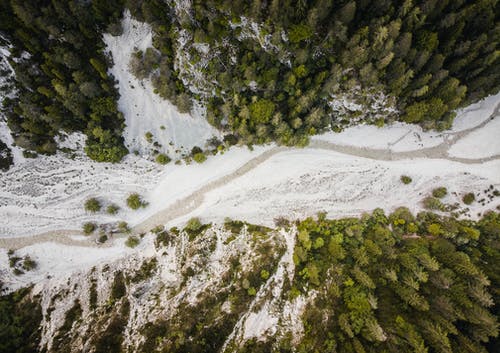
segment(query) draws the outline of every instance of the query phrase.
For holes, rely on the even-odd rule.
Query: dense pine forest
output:
[[[309,136],[327,128],[338,130],[345,126],[365,122],[381,125],[396,120],[419,124],[428,129],[445,129],[450,127],[455,109],[497,92],[500,84],[499,25],[500,3],[496,0],[356,0],[333,0],[175,1],[151,0],[34,1],[0,0],[0,44],[11,49],[9,61],[15,72],[16,97],[4,100],[2,108],[17,145],[27,150],[42,153],[53,153],[58,149],[53,137],[61,132],[83,131],[87,136],[87,155],[98,161],[119,161],[127,152],[123,144],[124,118],[117,108],[118,93],[108,69],[112,63],[102,40],[102,33],[121,34],[120,20],[125,9],[129,9],[134,17],[152,25],[154,30],[153,49],[137,53],[131,59],[130,68],[138,78],[152,80],[158,94],[176,104],[180,111],[189,111],[195,99],[207,107],[207,118],[210,123],[248,144],[276,141],[286,145],[306,145]]]
[[[297,229],[293,257],[295,276],[285,284],[280,296],[273,299],[291,303],[300,296],[309,302],[300,318],[304,329],[301,335],[290,335],[290,326],[279,324],[274,335],[226,346],[225,352],[434,352],[498,352],[498,304],[500,300],[499,268],[500,264],[500,214],[491,212],[478,221],[462,220],[427,212],[414,216],[404,207],[387,216],[381,209],[362,217],[334,220],[326,219],[324,215],[290,223],[282,219],[281,227]],[[63,325],[59,324],[50,352],[71,352],[82,343],[91,352],[219,352],[242,314],[247,310],[256,293],[276,271],[276,264],[284,249],[271,240],[274,230],[229,219],[224,225],[231,235],[224,241],[228,244],[243,236],[242,228],[246,227],[251,238],[258,239],[250,267],[243,271],[242,258],[234,258],[219,284],[206,288],[195,303],[181,304],[170,318],[156,317],[132,334],[139,339],[139,347],[124,347],[124,330],[132,316],[129,302],[146,295],[147,283],[161,283],[157,270],[159,258],[152,258],[126,272],[117,270],[112,281],[110,296],[98,302],[94,280],[90,279],[90,293],[82,296],[91,304],[77,301],[66,313]],[[43,315],[39,296],[30,296],[30,289],[24,289],[0,298],[0,352],[36,352],[40,338],[39,324]],[[215,248],[208,224],[184,229],[189,235],[189,243],[207,256]],[[160,254],[182,238],[178,229],[165,230],[161,227],[156,231],[156,245]],[[184,279],[175,293],[208,264],[198,260],[185,263]],[[46,315],[56,308],[58,303],[71,288],[67,287],[54,297]],[[160,310],[156,299],[148,302],[151,310]],[[83,319],[82,308],[89,306],[90,313]],[[80,329],[90,322],[90,330]]]

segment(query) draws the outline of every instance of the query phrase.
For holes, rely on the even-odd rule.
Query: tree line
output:
[[[427,129],[445,129],[451,126],[455,109],[497,92],[500,84],[499,27],[500,4],[498,0],[341,0],[278,0],[266,1],[222,0],[192,1],[189,6],[158,0],[66,1],[0,0],[0,34],[13,44],[10,62],[15,70],[16,99],[5,99],[3,109],[18,146],[41,153],[53,153],[57,148],[53,138],[60,131],[83,131],[88,137],[86,151],[92,159],[117,162],[125,153],[122,135],[124,120],[116,105],[118,94],[112,77],[106,74],[112,60],[104,54],[103,32],[119,35],[121,31],[120,20],[124,9],[129,9],[134,17],[151,24],[154,30],[153,48],[133,55],[129,67],[139,79],[151,79],[156,93],[177,105],[180,111],[189,111],[196,100],[206,106],[208,122],[236,137],[241,143],[258,144],[273,141],[287,145],[306,145],[310,135],[331,127],[337,131],[348,125],[366,122],[381,125],[397,120],[418,124]]]

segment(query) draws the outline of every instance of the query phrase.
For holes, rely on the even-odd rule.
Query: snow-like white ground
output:
[[[409,151],[427,147],[433,147],[445,141],[443,135],[437,132],[424,132],[421,127],[397,122],[386,127],[381,128],[371,125],[359,125],[348,128],[339,133],[329,132],[313,137],[313,140],[318,140],[348,146],[354,146],[378,149],[389,149],[396,152]]]
[[[53,229],[79,229],[84,222],[89,221],[107,222],[120,220],[127,216],[125,198],[134,191],[143,194],[153,185],[159,182],[163,168],[154,163],[132,155],[128,156],[119,164],[93,162],[81,153],[74,161],[59,153],[54,156],[41,156],[36,159],[26,159],[11,167],[9,171],[0,174],[0,237],[38,234]],[[84,211],[83,204],[88,197],[97,197],[105,207],[113,202],[122,208],[116,216],[109,216],[104,212],[96,216]]]
[[[220,136],[219,132],[209,125],[205,119],[201,108],[197,106],[192,114],[180,114],[175,106],[154,93],[154,89],[150,80],[139,81],[129,72],[129,63],[131,55],[137,50],[143,51],[152,46],[152,30],[150,25],[134,20],[127,9],[122,22],[123,34],[115,37],[109,34],[104,34],[103,38],[113,59],[114,65],[110,71],[118,81],[118,86],[120,97],[118,104],[119,110],[124,113],[126,124],[124,135],[126,145],[132,151],[136,150],[143,155],[149,154],[154,147],[144,138],[147,132],[153,133],[153,140],[157,142],[162,146],[159,150],[167,152],[171,158],[179,157],[182,152],[188,151],[195,146],[204,147],[206,140],[214,136]],[[176,149],[182,151],[176,153]]]
[[[195,190],[212,181],[232,172],[245,163],[271,147],[258,147],[252,152],[245,148],[234,148],[224,154],[207,160],[204,164],[180,165],[169,164],[165,167],[130,154],[119,164],[93,162],[82,153],[80,148],[80,153],[75,160],[68,159],[60,153],[54,156],[40,156],[36,159],[26,159],[1,175],[0,182],[0,222],[0,237],[24,236],[37,234],[56,229],[81,229],[82,224],[89,221],[104,223],[125,220],[132,224],[136,224],[171,204],[178,199],[189,195]],[[135,191],[145,198],[150,204],[147,208],[132,212],[126,205],[126,197]],[[91,197],[99,199],[103,207],[103,211],[96,214],[86,212],[83,207],[85,200]],[[104,211],[109,204],[115,204],[121,207],[117,215],[109,215]]]
[[[500,119],[497,118],[489,122],[481,129],[470,133],[470,134],[459,140],[450,148],[449,153],[451,156],[471,158],[480,158],[498,155],[500,155]]]
[[[484,99],[467,107],[461,109],[457,111],[457,115],[453,123],[453,131],[461,131],[472,128],[478,124],[488,119],[494,111],[500,99],[500,93],[495,94],[497,95],[492,95]]]
[[[71,273],[89,269],[98,263],[105,262],[110,262],[137,251],[141,251],[147,243],[140,244],[139,247],[132,249],[124,245],[125,239],[120,239],[115,242],[114,247],[104,248],[84,248],[73,246],[69,246],[51,242],[42,243],[28,246],[17,251],[16,256],[22,257],[28,254],[37,264],[37,269],[34,271],[30,271],[20,276],[14,276],[10,274],[2,276],[2,269],[8,271],[9,265],[8,253],[6,249],[0,249],[0,277],[3,277],[6,285],[14,288],[35,283],[44,277],[64,277],[70,275]]]
[[[332,151],[326,151],[307,148],[301,150],[291,150],[275,155],[250,172],[226,185],[207,194],[202,206],[192,213],[185,216],[184,221],[196,215],[209,220],[223,221],[225,217],[241,219],[260,224],[272,225],[274,217],[281,215],[291,219],[298,219],[314,215],[318,212],[327,211],[329,217],[357,216],[362,213],[379,207],[389,211],[399,206],[408,206],[414,213],[422,210],[421,200],[435,187],[446,186],[450,194],[442,202],[449,203],[461,202],[461,197],[471,190],[480,192],[492,184],[498,187],[500,183],[500,161],[469,165],[445,160],[425,159],[417,159],[397,161],[378,161],[345,155]],[[470,215],[475,218],[476,214],[492,207],[492,203],[484,206],[476,204]],[[401,175],[409,175],[414,181],[409,185],[403,185],[400,180]],[[493,205],[500,205],[500,198]]]

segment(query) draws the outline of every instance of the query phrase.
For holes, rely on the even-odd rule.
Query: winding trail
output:
[[[436,159],[442,159],[467,164],[479,164],[500,159],[500,155],[474,159],[450,156],[447,151],[460,139],[481,128],[500,115],[500,101],[490,117],[477,126],[461,131],[444,133],[445,140],[437,146],[404,152],[395,152],[388,149],[375,149],[336,144],[324,141],[314,140],[305,148],[310,148],[333,151],[352,156],[383,161],[390,161],[419,158]],[[234,171],[204,185],[189,195],[176,201],[166,208],[152,215],[132,228],[131,234],[139,234],[147,232],[156,226],[186,215],[198,208],[202,203],[206,194],[227,184],[254,169],[275,155],[291,149],[287,147],[274,147],[250,160]],[[17,249],[43,242],[55,242],[65,245],[87,247],[104,247],[111,246],[110,242],[103,244],[98,244],[95,240],[95,236],[89,237],[84,240],[78,240],[70,237],[76,235],[81,235],[81,230],[64,229],[46,232],[33,236],[0,238],[0,248],[11,249]],[[116,238],[125,236],[120,234],[112,236]]]

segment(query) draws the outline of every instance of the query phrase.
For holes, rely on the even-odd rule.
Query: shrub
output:
[[[83,231],[85,235],[89,235],[94,232],[96,228],[96,224],[92,222],[88,222],[83,224]]]
[[[408,184],[412,182],[412,178],[406,175],[402,175],[400,179],[403,184]]]
[[[140,243],[140,239],[138,237],[134,236],[129,236],[126,241],[125,244],[127,246],[131,248],[135,248]]]
[[[435,198],[436,197],[428,196],[430,197],[426,197],[423,201],[423,204],[426,209],[435,210],[442,210],[444,206],[439,199]]]
[[[281,228],[285,228],[290,226],[290,221],[284,217],[283,216],[279,216],[279,217],[274,218],[274,220],[273,220],[276,227]]]
[[[97,212],[101,210],[101,205],[99,201],[95,198],[90,198],[85,201],[84,207],[86,211],[93,212],[93,213]]]
[[[140,195],[136,193],[131,193],[133,194],[130,194],[126,201],[129,208],[136,210],[142,207],[146,207],[147,205],[147,203],[143,201]]]
[[[117,205],[113,204],[112,204],[108,206],[106,210],[107,213],[113,215],[117,214],[118,210],[119,212],[119,207]]]
[[[26,255],[23,262],[22,267],[24,270],[29,271],[34,269],[37,267],[37,263],[28,255]]]
[[[99,162],[106,162],[117,163],[121,161],[124,156],[129,152],[123,145],[112,146],[108,143],[102,143],[87,139],[86,145],[84,150],[89,157],[93,160]]]
[[[105,234],[102,235],[98,238],[98,242],[101,243],[105,243],[108,239],[107,235]]]
[[[437,198],[442,198],[447,195],[447,189],[444,187],[439,187],[434,189],[433,188],[432,195]]]
[[[129,233],[130,231],[130,229],[127,223],[128,222],[122,221],[120,222],[119,222],[117,226],[118,226],[118,230],[122,233]]]
[[[158,234],[164,231],[165,227],[163,225],[159,225],[151,229],[151,232],[155,234]]]
[[[187,230],[195,232],[199,230],[202,226],[202,224],[199,218],[191,218],[187,223],[185,227]]]
[[[249,287],[247,291],[248,295],[251,296],[255,296],[257,292],[255,288],[256,287]]]
[[[162,165],[164,165],[170,162],[171,160],[167,155],[163,154],[158,154],[156,158],[156,162]]]
[[[148,132],[145,133],[145,138],[148,143],[152,143],[153,141],[153,135],[152,133],[148,131]]]
[[[267,270],[263,269],[260,273],[260,276],[263,280],[267,280],[269,278],[270,274]]]
[[[431,223],[433,224],[428,225],[427,229],[429,233],[433,236],[437,236],[441,234],[442,233],[442,229],[440,225],[436,223]]]
[[[463,196],[462,200],[466,205],[470,205],[471,204],[475,201],[475,197],[474,193],[468,193]]]
[[[204,153],[199,152],[201,153],[197,153],[193,155],[193,159],[198,163],[203,163],[207,158]]]
[[[297,25],[293,25],[290,29],[288,34],[290,42],[294,43],[298,43],[301,41],[309,39],[313,34],[313,29],[308,26],[305,24],[299,24]]]
[[[191,155],[194,156],[195,154],[202,153],[203,151],[200,147],[196,146],[194,146],[191,151]]]

